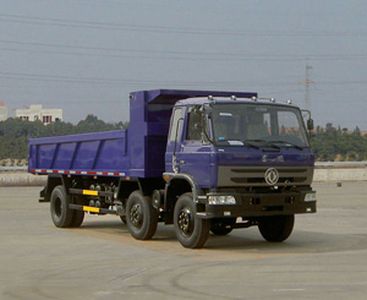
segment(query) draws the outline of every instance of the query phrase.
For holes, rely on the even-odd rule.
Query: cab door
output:
[[[179,156],[177,156],[180,172],[190,175],[200,187],[210,187],[215,185],[215,156],[213,146],[206,139],[203,132],[207,120],[204,120],[203,113],[199,108],[194,106],[187,109],[186,118],[187,121],[184,127],[180,152]]]
[[[171,172],[180,173],[179,162],[182,143],[182,135],[183,135],[185,108],[183,107],[177,107],[173,109],[170,125],[170,128],[167,140],[167,145],[165,157],[165,168],[166,172]]]

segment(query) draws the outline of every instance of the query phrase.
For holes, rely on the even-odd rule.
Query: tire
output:
[[[120,218],[122,222],[122,223],[126,225],[127,224],[126,215],[122,216],[120,216]]]
[[[77,210],[73,210],[73,215],[70,227],[74,227],[75,228],[80,227],[83,222],[85,214],[84,211]],[[73,203],[80,205],[84,204],[83,203],[83,199],[75,196],[72,200],[73,200]]]
[[[215,235],[220,236],[224,236],[230,233],[233,229],[232,225],[233,226],[235,224],[236,220],[235,218],[229,218],[227,219],[215,219],[211,220],[211,222],[210,231]]]
[[[185,193],[179,197],[175,205],[174,212],[174,223],[176,235],[181,245],[187,248],[202,248],[208,239],[209,233],[210,224],[209,220],[198,218],[196,215],[196,207],[193,201],[192,193]]]
[[[70,227],[73,221],[74,211],[69,208],[70,198],[67,194],[63,186],[59,185],[54,188],[51,194],[50,207],[51,217],[53,222],[56,227],[63,228]]]
[[[260,232],[264,239],[270,242],[281,242],[285,240],[289,237],[292,232],[294,225],[294,215],[287,216],[274,216],[264,217],[259,220],[258,228]]]
[[[84,215],[84,211],[74,210],[74,214],[72,218],[72,223],[71,221],[70,227],[71,227],[75,228],[80,227],[83,222],[85,214]]]
[[[142,240],[148,240],[152,238],[156,231],[158,222],[158,214],[156,210],[152,206],[150,197],[144,197],[140,191],[135,191],[129,195],[126,205],[126,220],[128,229],[130,233],[135,239]]]

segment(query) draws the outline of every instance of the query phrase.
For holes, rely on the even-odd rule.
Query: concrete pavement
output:
[[[338,189],[335,184],[314,184],[318,192],[319,210],[317,214],[297,216],[295,229],[292,235],[284,244],[272,244],[264,241],[256,228],[234,230],[231,234],[225,237],[211,236],[204,249],[196,250],[184,249],[176,240],[172,226],[159,226],[157,233],[152,241],[137,241],[130,237],[126,228],[117,217],[107,216],[102,217],[88,216],[80,229],[58,229],[52,224],[49,214],[49,205],[37,203],[40,187],[0,188],[0,299],[200,299],[367,299],[367,182],[348,182]]]

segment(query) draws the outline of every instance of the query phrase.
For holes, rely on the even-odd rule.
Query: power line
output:
[[[156,86],[209,86],[235,86],[243,88],[246,86],[265,87],[293,86],[297,85],[293,82],[281,81],[276,82],[274,81],[233,81],[235,80],[227,81],[183,81],[161,80],[161,81],[145,79],[119,78],[86,77],[82,77],[65,75],[41,74],[32,73],[10,72],[0,72],[0,78],[12,80],[17,80],[41,82],[49,82],[73,84],[109,85],[126,85],[130,86],[132,85],[139,86],[143,85]],[[332,81],[317,81],[317,85],[367,85],[367,80]]]
[[[222,61],[227,62],[255,61],[259,62],[297,62],[305,60],[300,57],[292,57],[276,58],[257,56],[237,57],[239,58],[221,56],[223,57],[199,57],[163,55],[156,56],[144,55],[115,54],[97,53],[82,52],[68,51],[48,50],[9,48],[0,48],[1,51],[5,52],[20,52],[25,53],[48,54],[62,55],[83,56],[113,58],[131,58],[140,59],[159,60],[192,61],[213,61],[218,62]],[[326,58],[316,57],[312,60],[317,61],[333,61],[356,60],[367,59],[367,56],[346,57],[342,56],[340,57],[330,57]]]
[[[83,21],[69,19],[41,17],[33,16],[10,14],[0,14],[0,20],[4,22],[9,22],[25,24],[55,26],[75,28],[83,28],[109,30],[118,30],[154,33],[186,34],[203,35],[219,35],[267,37],[269,36],[280,37],[337,37],[341,36],[348,37],[356,37],[365,36],[367,32],[337,31],[326,31],[322,32],[308,31],[238,31],[227,29],[216,29],[193,27],[180,27],[170,26],[148,25],[141,25],[111,22]]]
[[[58,82],[75,83],[102,84],[150,84],[159,86],[166,85],[174,85],[183,86],[188,85],[192,86],[209,85],[242,85],[246,84],[242,81],[185,81],[177,81],[161,80],[163,81],[149,80],[132,79],[124,78],[112,78],[90,77],[76,77],[63,75],[43,74],[30,73],[12,72],[0,72],[0,77],[10,79],[14,79],[34,81],[43,81]],[[282,85],[286,85],[290,83],[284,82],[272,82],[261,82],[256,83],[252,82],[253,85],[257,84],[273,86]]]
[[[246,57],[255,57],[253,56],[262,57],[281,57],[296,56],[300,58],[304,57],[304,55],[281,55],[273,54],[269,55],[265,54],[260,55],[258,54],[250,54],[244,55],[243,53],[229,52],[209,52],[187,51],[158,50],[151,49],[147,50],[135,49],[130,49],[114,48],[104,47],[88,46],[82,45],[78,46],[65,44],[59,44],[36,42],[29,42],[9,40],[0,40],[0,43],[20,45],[27,45],[41,47],[62,48],[69,49],[92,50],[100,51],[117,52],[126,52],[150,54],[163,54],[188,55],[209,56],[207,55],[216,56],[224,55],[227,56],[233,56],[241,58]],[[330,54],[320,55],[323,56],[327,56]],[[367,55],[363,54],[366,58]],[[312,56],[311,54],[307,56]]]
[[[84,56],[114,58],[133,58],[140,59],[159,60],[192,61],[213,61],[218,62],[222,61],[227,62],[231,61],[235,62],[246,61],[276,62],[296,62],[304,59],[287,58],[249,57],[236,58],[223,56],[221,57],[193,57],[187,56],[165,55],[154,56],[149,55],[119,54],[92,53],[84,52],[62,51],[28,49],[10,48],[0,48],[1,51],[12,52],[32,53],[41,54],[71,55],[76,56]]]
[[[72,55],[81,56],[93,56],[117,58],[160,59],[168,60],[219,61],[221,60],[226,61],[257,61],[292,62],[303,61],[305,56],[315,61],[329,61],[352,60],[357,60],[366,59],[367,55],[363,54],[300,54],[296,55],[292,54],[246,54],[231,52],[190,52],[163,50],[149,50],[129,49],[115,48],[84,46],[78,46],[62,44],[57,44],[34,42],[25,42],[5,40],[0,40],[0,44],[8,44],[22,46],[42,47],[56,49],[64,49],[83,50],[83,52],[69,51],[59,51],[39,49],[19,48],[1,48],[2,51],[50,54]],[[85,52],[86,51],[104,51],[95,53]]]

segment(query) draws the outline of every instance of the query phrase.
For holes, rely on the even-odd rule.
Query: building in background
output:
[[[62,121],[63,119],[63,111],[62,109],[48,108],[43,108],[42,105],[31,105],[27,108],[21,109],[16,109],[15,112],[15,116],[23,120],[31,121],[35,121],[39,120],[44,124],[46,125],[56,121]]]
[[[0,121],[5,121],[8,117],[8,111],[6,106],[4,102],[2,101],[0,101]]]

